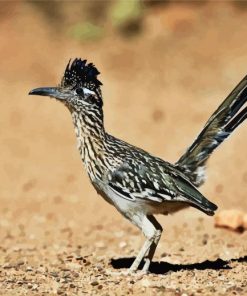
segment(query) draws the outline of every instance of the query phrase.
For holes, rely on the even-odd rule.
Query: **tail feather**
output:
[[[204,174],[205,165],[209,157],[216,148],[247,118],[247,106],[240,111],[239,111],[247,101],[247,75],[235,88],[229,95],[212,115],[199,135],[193,143],[177,162],[176,166],[187,175],[193,184],[198,187],[204,183],[205,179],[205,172]]]
[[[226,128],[225,128],[228,133],[230,133],[238,127],[247,117],[247,107],[245,107],[239,114],[232,119],[232,121],[227,124]]]

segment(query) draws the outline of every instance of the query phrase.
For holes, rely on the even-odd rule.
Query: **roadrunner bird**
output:
[[[146,239],[144,244],[130,268],[130,272],[135,272],[144,258],[143,272],[147,272],[154,254],[163,229],[154,217],[155,214],[169,214],[190,206],[198,209],[209,215],[213,215],[217,206],[205,198],[196,188],[203,184],[205,177],[204,171],[206,162],[212,153],[247,117],[247,107],[241,109],[247,99],[247,76],[243,79],[218,108],[209,119],[201,132],[194,142],[179,160],[175,164],[171,164],[140,149],[108,134],[104,128],[101,87],[102,83],[97,78],[99,72],[93,64],[81,59],[76,59],[72,62],[68,62],[61,84],[57,87],[47,87],[34,89],[28,94],[33,95],[49,96],[63,103],[69,110],[72,116],[80,154],[86,170],[93,185],[99,194],[142,231]]]

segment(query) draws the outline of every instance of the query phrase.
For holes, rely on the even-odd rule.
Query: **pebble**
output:
[[[59,295],[64,294],[64,290],[60,288],[57,290],[57,294]]]
[[[34,284],[32,288],[32,290],[37,290],[38,289],[38,285],[36,284]]]
[[[92,263],[88,261],[84,262],[83,260],[84,265],[87,266],[91,264]]]
[[[67,255],[67,259],[73,259],[74,256],[73,255],[69,255],[68,257]]]
[[[32,287],[34,286],[30,283],[27,284],[28,289],[34,288]]]
[[[56,272],[50,272],[50,275],[54,277],[58,277],[58,273]]]
[[[3,268],[6,269],[14,268],[15,266],[14,265],[9,263],[5,263],[4,265],[3,263]]]
[[[65,265],[61,266],[61,270],[64,271],[70,271],[70,268],[66,265],[67,266],[63,266]]]
[[[81,265],[77,263],[70,262],[65,265],[70,269],[68,270],[74,270],[78,271],[81,270]]]
[[[73,277],[78,278],[79,277],[79,273],[77,272],[72,271],[72,273]]]
[[[16,265],[19,266],[24,265],[25,262],[22,260],[20,260],[16,262]]]
[[[96,280],[92,281],[91,284],[92,286],[96,286],[99,285],[99,282]]]
[[[142,286],[145,287],[150,287],[151,283],[148,279],[143,279],[141,282]]]
[[[226,227],[236,230],[243,226],[243,217],[244,215],[242,211],[233,209],[231,210],[223,210],[219,212],[219,213],[215,215],[215,226],[220,227]]]
[[[67,283],[68,282],[65,278],[61,278],[60,281],[60,283]]]
[[[128,244],[124,241],[123,241],[119,243],[119,247],[122,249],[126,247],[127,245]]]
[[[103,265],[99,264],[96,264],[96,267],[98,271],[102,271],[104,268],[103,269]]]
[[[203,236],[202,243],[204,245],[206,245],[208,242],[209,236],[206,232]]]
[[[23,281],[17,281],[18,286],[19,285],[23,285]]]

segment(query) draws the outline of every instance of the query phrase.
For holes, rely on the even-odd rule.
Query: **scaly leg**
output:
[[[147,253],[148,253],[146,261],[143,270],[146,273],[148,269],[153,256],[158,242],[161,235],[162,228],[153,216],[144,216],[141,222],[141,225],[138,225],[142,230],[146,238],[146,241],[145,241],[143,246],[137,256],[135,260],[131,266],[129,270],[131,272],[135,272],[138,268],[141,262]]]
[[[144,243],[144,244],[141,249],[136,258],[132,264],[129,270],[129,272],[136,272],[141,262],[145,256],[148,250],[149,250],[152,243],[152,240],[149,238],[147,238]]]
[[[155,252],[161,236],[163,230],[161,226],[154,217],[155,216],[148,216],[149,220],[152,222],[156,229],[155,233],[155,237],[151,245],[148,253],[145,259],[145,263],[142,270],[145,273],[147,273],[149,269],[151,263]]]

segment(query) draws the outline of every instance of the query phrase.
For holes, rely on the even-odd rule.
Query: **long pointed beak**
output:
[[[33,95],[48,96],[58,99],[63,100],[65,99],[62,93],[60,92],[58,87],[40,87],[42,88],[37,88],[30,91],[29,94],[29,95]]]

